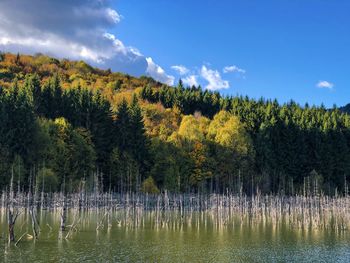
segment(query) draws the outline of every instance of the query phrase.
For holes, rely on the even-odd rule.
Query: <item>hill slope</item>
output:
[[[126,74],[120,73],[113,73],[109,70],[102,70],[91,66],[83,61],[72,61],[65,59],[60,60],[40,54],[33,56],[20,54],[0,53],[0,85],[4,87],[10,87],[15,77],[21,84],[27,74],[37,74],[42,84],[45,84],[53,75],[58,74],[63,89],[67,89],[79,87],[87,88],[95,92],[98,91],[112,103],[115,98],[115,94],[123,92],[130,100],[131,96],[127,93],[135,89],[149,85],[153,87],[160,87],[163,85],[149,77],[144,76],[139,78],[136,78]]]
[[[349,181],[350,165],[350,116],[338,110],[327,110],[322,107],[301,107],[293,102],[282,105],[275,101],[261,99],[257,101],[244,97],[222,97],[219,93],[203,90],[199,87],[185,88],[180,81],[178,87],[169,87],[146,77],[136,78],[127,75],[94,68],[81,61],[58,60],[42,55],[32,56],[7,54],[0,54],[0,187],[5,188],[10,180],[8,175],[13,166],[16,181],[26,188],[30,187],[29,182],[34,182],[46,191],[55,191],[64,187],[66,191],[76,191],[83,184],[90,189],[98,185],[105,190],[158,192],[158,188],[173,191],[211,191],[221,192],[242,190],[249,194],[258,189],[264,193],[277,192],[291,194],[307,192],[316,194],[321,191],[331,194],[336,190],[344,192]]]

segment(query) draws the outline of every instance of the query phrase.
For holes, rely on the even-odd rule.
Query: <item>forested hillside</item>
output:
[[[350,176],[350,116],[335,108],[329,111],[325,107],[301,106],[292,101],[282,105],[275,101],[262,99],[255,100],[244,97],[225,97],[216,92],[211,92],[200,87],[184,87],[181,81],[176,87],[165,86],[148,77],[135,78],[124,74],[94,68],[81,61],[58,60],[39,54],[35,56],[0,53],[0,188],[6,189],[13,172],[17,187],[25,189],[32,183],[46,191],[75,191],[84,183],[91,189],[98,185],[105,191],[132,191],[157,192],[163,190],[182,192],[244,192],[248,194],[253,192],[294,194],[298,193],[313,194],[321,193],[332,194],[346,191]]]

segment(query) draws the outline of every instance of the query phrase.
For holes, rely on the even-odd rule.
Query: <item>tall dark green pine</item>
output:
[[[41,100],[42,102],[41,93],[41,87],[40,80],[37,74],[28,74],[30,75],[26,75],[24,83],[24,88],[30,91],[31,91],[33,98],[33,104],[34,110],[37,114],[41,106]]]
[[[59,78],[57,74],[56,74],[48,81],[50,82],[46,83],[41,92],[41,101],[39,109],[39,114],[47,118],[53,119],[58,117],[62,117],[63,115],[63,92],[61,87]]]
[[[115,130],[114,139],[116,143],[118,148],[121,152],[128,151],[130,150],[131,128],[131,120],[127,101],[124,98],[123,100],[119,106],[118,105],[115,124]]]
[[[93,96],[93,102],[91,116],[90,125],[89,129],[91,130],[92,138],[93,143],[94,143],[97,156],[97,163],[99,167],[103,170],[107,169],[107,164],[109,160],[112,151],[114,147],[113,142],[113,124],[112,113],[110,109],[110,103],[102,97],[100,93],[98,93]]]
[[[19,89],[18,84],[16,79],[9,94],[2,94],[1,97],[0,128],[0,144],[7,149],[13,159],[15,155],[19,155],[24,159],[29,160],[35,153],[34,137],[36,132],[36,124],[31,92],[24,88]]]
[[[53,97],[53,101],[52,110],[53,110],[52,115],[53,113],[52,118],[62,117],[62,109],[61,111],[62,103],[62,93],[63,95],[62,89],[60,85],[60,82],[58,74],[56,74],[51,78],[50,83],[50,88],[52,92]]]
[[[135,160],[139,163],[141,170],[143,170],[146,168],[148,157],[148,153],[147,138],[146,136],[142,113],[136,95],[134,95],[130,107],[130,113],[131,139],[130,145],[131,147],[131,152]]]
[[[42,97],[42,103],[41,103],[39,108],[38,109],[38,115],[48,118],[52,118],[52,106],[53,96],[51,91],[50,86],[47,82],[43,87],[41,95]]]

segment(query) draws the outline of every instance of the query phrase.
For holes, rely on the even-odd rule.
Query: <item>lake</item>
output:
[[[39,237],[36,241],[26,234],[15,247],[14,243],[8,246],[6,238],[7,232],[6,215],[1,213],[1,248],[3,252],[0,262],[350,262],[350,238],[349,231],[299,229],[284,222],[274,223],[264,221],[258,222],[236,219],[220,223],[210,214],[197,212],[180,218],[174,211],[162,216],[169,219],[160,223],[155,220],[156,214],[152,212],[144,213],[138,218],[131,220],[125,220],[125,212],[116,213],[110,218],[108,227],[107,218],[104,212],[69,213],[67,221],[67,231],[63,232],[63,237],[59,239],[59,213],[44,211],[38,214],[41,230]],[[16,223],[16,239],[26,232],[32,234],[30,219],[27,214],[22,213]],[[68,231],[73,222],[74,230]]]

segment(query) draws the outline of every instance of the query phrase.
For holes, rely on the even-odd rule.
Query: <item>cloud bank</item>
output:
[[[1,0],[0,5],[0,49],[6,51],[34,54],[39,52],[60,58],[83,59],[102,68],[110,68],[114,71],[119,71],[138,76],[143,75],[149,75],[159,81],[172,85],[174,78],[166,74],[164,70],[150,58],[146,57],[135,48],[126,45],[110,32],[123,18],[118,12],[110,7],[109,1],[103,0],[62,0],[58,1],[46,0]]]

